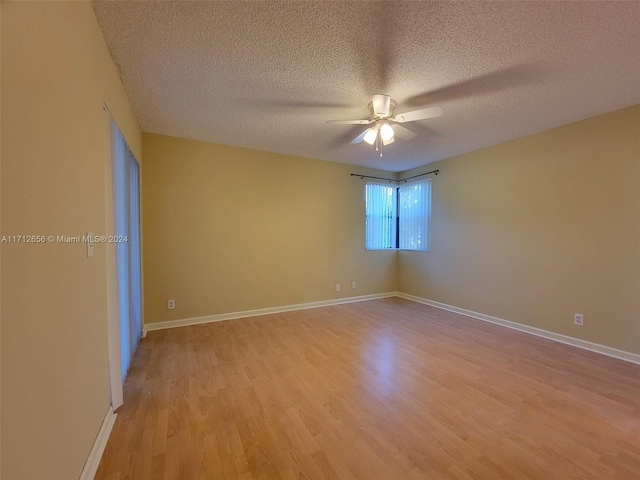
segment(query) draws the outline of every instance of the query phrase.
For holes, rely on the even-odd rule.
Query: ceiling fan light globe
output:
[[[377,137],[377,130],[373,129],[374,128],[369,128],[366,133],[363,140],[367,143],[371,145],[373,145]]]
[[[392,139],[393,139],[394,135],[394,131],[391,125],[385,123],[380,129],[380,133],[382,140],[387,142]]]

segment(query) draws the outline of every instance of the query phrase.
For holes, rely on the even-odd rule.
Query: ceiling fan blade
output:
[[[369,130],[370,129],[366,129],[356,137],[349,143],[353,144],[357,144],[361,143],[364,139],[365,136]]]
[[[399,123],[403,123],[431,118],[439,117],[443,115],[443,110],[441,106],[436,106],[427,108],[398,114],[392,119]]]
[[[375,116],[380,117],[385,117],[389,116],[390,110],[391,99],[389,95],[379,94],[373,94],[372,97],[372,108]]]
[[[370,124],[374,120],[330,120],[325,123],[329,124],[348,125],[366,125]]]
[[[407,128],[402,126],[402,125],[397,124],[393,124],[392,127],[394,131],[396,136],[403,140],[409,140],[416,136],[417,134]]]

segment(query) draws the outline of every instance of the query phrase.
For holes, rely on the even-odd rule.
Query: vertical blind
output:
[[[405,250],[412,250],[427,251],[429,247],[428,243],[431,194],[431,181],[422,181],[399,186],[401,187],[371,183],[366,184],[365,190],[366,204],[366,226],[365,239],[366,249],[374,250],[399,248]]]
[[[127,246],[128,246],[129,270],[129,281],[130,297],[129,301],[130,321],[130,348],[132,358],[142,334],[142,302],[141,279],[141,246],[140,231],[141,227],[140,212],[140,168],[138,163],[130,150],[128,150],[129,178],[129,232]]]
[[[422,181],[401,186],[399,189],[399,248],[407,250],[419,250],[424,251],[428,250],[428,233],[430,202],[430,181]]]
[[[366,204],[366,249],[390,249],[396,247],[396,222],[397,214],[396,207],[397,203],[396,196],[396,187],[387,185],[368,183],[365,188]]]
[[[111,120],[111,136],[113,160],[114,223],[117,275],[118,309],[120,336],[121,375],[123,382],[142,333],[140,243],[140,226],[139,165],[128,147],[122,134],[113,120]]]

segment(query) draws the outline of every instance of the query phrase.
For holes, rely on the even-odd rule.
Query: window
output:
[[[397,187],[388,185],[372,184],[367,184],[365,189],[366,195],[366,248],[373,250],[397,248]]]
[[[399,222],[399,249],[409,250],[428,251],[428,231],[430,203],[430,181],[423,181],[404,185],[399,188],[398,214]]]
[[[430,181],[422,181],[399,186],[385,185],[370,183],[365,186],[366,208],[366,249],[373,250],[393,249],[427,251],[429,247],[428,241],[431,192],[430,187]]]

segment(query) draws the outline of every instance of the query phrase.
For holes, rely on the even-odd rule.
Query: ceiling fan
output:
[[[350,142],[355,145],[363,141],[374,146],[382,158],[382,147],[394,143],[396,134],[400,139],[409,140],[417,134],[399,124],[443,116],[443,110],[441,106],[435,106],[403,113],[393,116],[397,103],[389,95],[381,94],[374,94],[368,106],[371,118],[367,120],[331,120],[326,123],[332,124],[353,125],[373,125],[365,130]]]

